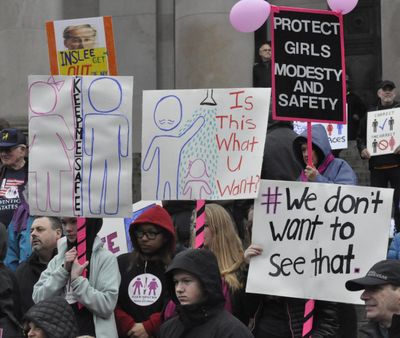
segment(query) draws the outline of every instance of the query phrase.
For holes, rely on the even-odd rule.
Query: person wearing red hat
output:
[[[121,255],[117,258],[121,275],[121,281],[118,301],[115,313],[119,337],[136,337],[145,338],[154,336],[158,333],[161,322],[161,313],[168,300],[165,287],[165,271],[173,256],[176,240],[173,222],[167,211],[159,205],[155,205],[147,209],[132,222],[129,229],[129,234],[134,248],[133,252]]]

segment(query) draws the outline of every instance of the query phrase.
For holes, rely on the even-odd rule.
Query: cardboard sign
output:
[[[367,113],[367,137],[366,142],[367,148],[371,156],[390,154],[400,145],[400,108],[391,108],[393,109],[381,110]]]
[[[142,199],[147,200],[189,200],[206,199],[210,200],[225,199],[253,198],[257,196],[268,120],[270,89],[262,88],[246,88],[242,89],[217,89],[144,91],[143,98],[142,167]]]
[[[84,18],[70,20],[52,21],[46,23],[51,74],[56,75],[117,75],[117,71],[115,51],[111,16],[106,17]]]
[[[272,41],[272,104],[273,118],[280,120],[289,120],[345,123],[345,76],[344,72],[345,66],[342,19],[342,15],[328,11],[272,6],[271,25]]]
[[[253,226],[252,243],[263,246],[263,255],[251,259],[246,291],[265,294],[299,298],[352,303],[362,303],[357,292],[349,292],[344,288],[347,280],[364,276],[373,264],[386,258],[387,246],[389,235],[393,189],[341,185],[261,180],[259,198],[255,200]]]
[[[133,77],[55,76],[38,76],[34,75],[29,77],[29,147],[30,151],[29,162],[29,201],[31,214],[38,215],[101,217],[122,217],[131,215],[132,195],[132,172],[131,147],[132,129],[131,125]]]

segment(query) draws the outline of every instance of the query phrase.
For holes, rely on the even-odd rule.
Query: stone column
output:
[[[26,130],[28,122],[28,110],[27,91],[28,75],[43,74],[50,74],[48,57],[47,40],[45,30],[45,22],[50,20],[61,19],[62,15],[62,0],[34,0],[30,1],[22,0],[7,0],[0,2],[0,49],[1,53],[0,62],[0,116],[9,120],[12,126]]]
[[[252,71],[254,44],[253,33],[241,33],[236,31],[229,22],[229,14],[232,7],[237,1],[233,0],[175,0],[175,68],[176,88],[204,88],[235,87],[249,87],[252,83]]]

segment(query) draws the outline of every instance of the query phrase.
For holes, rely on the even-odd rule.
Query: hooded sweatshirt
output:
[[[74,313],[68,303],[63,297],[58,296],[40,302],[29,309],[24,318],[26,322],[32,322],[46,333],[46,337],[59,338],[75,338],[77,334],[77,324]]]
[[[121,255],[118,258],[119,269],[121,274],[121,281],[118,302],[115,313],[118,330],[120,337],[126,337],[128,331],[132,328],[135,323],[142,323],[149,336],[155,335],[158,331],[161,323],[161,312],[167,301],[164,275],[166,267],[165,261],[174,254],[175,246],[175,231],[171,217],[165,209],[158,205],[147,209],[134,220],[131,224],[129,230],[130,237],[134,248],[134,252]],[[145,257],[141,254],[137,239],[134,231],[140,224],[149,224],[154,225],[162,229],[167,239],[162,250],[153,257]],[[167,257],[161,257],[162,253]]]
[[[357,185],[357,177],[353,170],[347,162],[342,159],[336,158],[332,154],[328,136],[324,127],[320,124],[312,125],[312,144],[313,150],[315,150],[317,154],[318,160],[317,168],[319,173],[316,177],[315,182],[322,183],[331,183],[340,184]],[[307,143],[307,130],[306,130],[293,141],[293,150],[297,159],[302,165],[304,169],[306,166],[303,159],[301,148],[302,144]],[[307,181],[303,168],[303,170],[298,180]]]
[[[224,296],[222,290],[221,278],[216,257],[210,250],[188,249],[176,255],[176,256],[167,270],[166,275],[168,292],[177,306],[178,316],[170,319],[161,326],[160,338],[165,338],[201,338],[205,337],[212,338],[217,338],[233,337],[242,338],[253,337],[247,327],[231,314],[224,309]],[[175,293],[175,288],[173,279],[174,271],[181,270],[195,276],[200,282],[203,291],[204,299],[201,303],[185,305],[180,305]]]

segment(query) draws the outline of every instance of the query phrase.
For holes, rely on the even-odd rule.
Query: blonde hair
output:
[[[232,291],[235,291],[239,289],[243,286],[241,282],[238,278],[237,272],[244,267],[244,250],[240,239],[236,232],[234,223],[228,212],[221,206],[217,204],[206,204],[205,208],[206,218],[206,222],[205,222],[212,234],[211,244],[207,248],[215,254],[218,262],[220,273]]]

